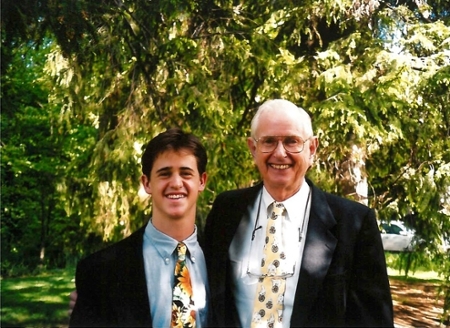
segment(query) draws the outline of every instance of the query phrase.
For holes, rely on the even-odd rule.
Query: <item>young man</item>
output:
[[[206,268],[203,253],[197,241],[197,229],[195,225],[196,204],[199,193],[204,190],[207,179],[206,171],[207,157],[205,149],[197,138],[178,129],[170,129],[151,140],[142,157],[142,174],[141,181],[146,192],[152,196],[152,216],[146,225],[125,239],[80,261],[77,267],[76,280],[77,298],[70,320],[70,326],[151,327],[205,327],[208,315],[208,289]]]
[[[361,204],[323,192],[304,176],[312,164],[318,145],[318,138],[314,136],[310,117],[305,111],[288,101],[279,99],[266,101],[259,109],[252,121],[251,134],[247,142],[263,182],[251,188],[225,192],[217,196],[206,222],[204,250],[208,268],[211,297],[212,326],[251,327],[372,326],[393,326],[393,309],[383,249],[374,211]],[[273,225],[272,221],[281,221],[281,227]]]

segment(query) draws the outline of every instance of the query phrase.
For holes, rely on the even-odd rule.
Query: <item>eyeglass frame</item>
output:
[[[250,271],[250,255],[247,260],[247,276],[254,278],[263,279],[267,277],[274,279],[281,279],[293,277],[295,273],[295,270],[297,265],[297,261],[295,261],[292,267],[292,272],[281,274],[283,275],[270,275],[261,273],[257,274]],[[263,194],[263,190],[262,188],[259,197],[258,208],[255,222],[251,237],[250,248],[250,252],[253,248],[253,242],[256,236],[256,231],[262,229],[262,227],[259,223],[259,218],[261,209]],[[302,225],[298,230],[299,236],[298,242],[301,243],[303,239],[304,233],[305,224],[309,206],[311,201],[311,189],[309,189],[308,196],[306,202]]]
[[[267,277],[274,279],[284,279],[289,278],[294,276],[296,265],[296,260],[292,267],[292,272],[287,272],[280,275],[272,275],[261,273],[257,274],[250,271],[250,255],[247,261],[247,271],[246,269],[247,276],[254,278],[263,279]],[[258,209],[255,222],[254,228],[252,232],[251,240],[250,245],[250,252],[253,248],[253,242],[256,236],[256,231],[263,228],[261,225],[258,226],[259,219],[262,201],[263,193],[263,189],[261,189],[259,200]],[[303,232],[303,225],[302,227],[302,231],[299,230],[299,244],[301,241],[301,235]],[[309,202],[311,191],[308,196],[307,202]],[[306,216],[306,209],[305,214]]]
[[[276,279],[284,279],[289,278],[294,276],[296,263],[294,263],[292,270],[292,272],[287,272],[280,275],[281,274],[274,275],[259,273],[260,274],[252,273],[250,270],[250,265],[248,262],[247,271],[247,275],[250,277],[254,278],[263,279],[267,277],[269,278]]]
[[[298,154],[302,152],[304,150],[306,142],[315,137],[314,135],[311,136],[304,140],[302,137],[293,135],[291,136],[264,136],[257,139],[253,137],[253,139],[257,144],[261,139],[266,138],[277,138],[278,143],[273,150],[269,151],[265,151],[259,150],[263,153],[270,153],[274,152],[277,148],[280,141],[281,141],[282,144],[285,151],[289,153],[293,153]],[[291,151],[287,149],[284,142],[286,138],[290,138],[288,137],[293,137],[298,138],[303,142],[302,149],[299,151]],[[280,140],[281,137],[284,140]],[[255,147],[258,148],[258,146]]]

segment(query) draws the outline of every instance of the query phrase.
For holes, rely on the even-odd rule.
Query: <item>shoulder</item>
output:
[[[365,223],[372,222],[376,222],[375,217],[375,211],[367,206],[352,200],[326,192],[313,185],[310,181],[308,181],[312,190],[312,209],[319,217],[333,217],[336,222],[341,226],[345,226],[350,225],[356,228],[360,228]]]
[[[253,203],[262,187],[262,183],[252,187],[234,190],[226,191],[217,196],[207,217],[204,230],[204,237],[208,244],[218,241],[219,236],[231,241],[231,239],[243,215],[248,208],[249,205]],[[204,250],[209,251],[205,247]]]
[[[313,201],[318,201],[322,202],[324,201],[332,208],[336,208],[352,210],[360,212],[366,212],[372,210],[367,206],[357,202],[322,190],[311,182],[309,179],[307,182],[310,187],[312,191],[312,195]]]
[[[145,225],[138,230],[122,240],[118,242],[106,247],[103,249],[89,255],[80,261],[78,265],[78,268],[88,267],[93,268],[109,268],[109,266],[113,266],[117,264],[115,262],[120,261],[133,254],[138,254],[142,253],[142,247],[138,247],[143,244],[143,237],[145,229]]]
[[[345,209],[351,211],[359,212],[363,213],[371,211],[371,209],[367,206],[361,203],[339,196],[330,193],[324,192],[327,201],[331,208],[338,208]]]
[[[216,204],[234,202],[237,200],[244,201],[254,199],[263,186],[260,182],[259,184],[246,188],[225,191],[219,194],[216,198],[214,202]]]

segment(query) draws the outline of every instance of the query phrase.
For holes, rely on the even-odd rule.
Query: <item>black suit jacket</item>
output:
[[[87,327],[151,327],[150,308],[147,290],[143,257],[143,244],[144,226],[133,234],[119,242],[87,257],[79,262],[76,272],[76,288],[78,296],[70,321],[70,326]]]
[[[323,192],[307,180],[312,189],[311,210],[304,251],[291,320],[291,327],[316,326],[393,326],[393,308],[383,249],[374,211],[361,204]],[[263,184],[254,187],[222,193],[216,199],[206,221],[203,248],[207,263],[211,295],[212,326],[238,326],[236,307],[233,299],[230,280],[230,264],[228,256],[228,250],[240,221],[249,219],[249,209],[253,204]]]

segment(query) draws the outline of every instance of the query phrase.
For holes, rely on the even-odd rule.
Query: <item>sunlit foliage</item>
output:
[[[380,219],[406,218],[407,224],[416,229],[419,238],[427,241],[420,250],[422,255],[440,262],[443,258],[440,246],[450,230],[449,202],[450,192],[450,116],[449,112],[450,44],[449,1],[349,1],[222,1],[218,0],[114,1],[9,1],[2,3],[2,80],[14,75],[13,66],[19,55],[15,49],[25,47],[36,56],[47,56],[41,62],[42,77],[38,85],[45,87],[42,101],[49,109],[43,115],[49,115],[45,130],[57,132],[53,140],[62,154],[57,179],[48,181],[53,195],[59,199],[67,219],[82,227],[82,233],[112,241],[120,239],[144,223],[151,211],[151,203],[139,190],[139,159],[143,145],[155,135],[171,126],[178,126],[201,137],[208,150],[210,179],[198,207],[198,223],[201,227],[215,195],[222,191],[252,184],[259,179],[245,144],[251,118],[259,104],[270,98],[284,97],[311,111],[320,141],[320,150],[309,176],[324,189],[365,202],[377,209]],[[12,85],[2,89],[2,104],[9,99]],[[8,139],[3,141],[2,152],[19,144]],[[19,121],[20,115],[13,110],[8,119]],[[18,170],[19,162],[15,163],[9,170]],[[18,209],[19,203],[12,201],[12,208]],[[42,47],[30,46],[29,39]],[[40,219],[38,214],[32,221],[35,225]],[[52,46],[43,51],[47,41]]]

